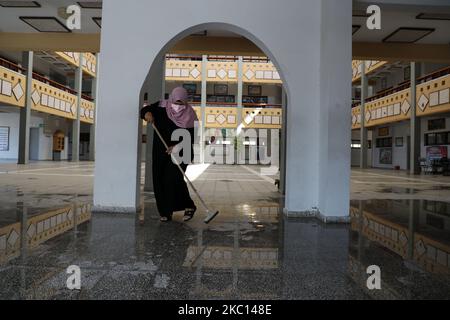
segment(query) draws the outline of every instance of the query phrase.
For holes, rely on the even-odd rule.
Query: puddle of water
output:
[[[423,190],[420,190],[411,188],[395,187],[388,187],[390,188],[385,188],[378,190],[378,192],[385,193],[406,194],[415,194]]]

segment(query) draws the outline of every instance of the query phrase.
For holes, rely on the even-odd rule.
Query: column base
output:
[[[136,213],[140,211],[140,208],[130,207],[124,207],[104,206],[98,206],[94,205],[91,210],[92,213]]]
[[[283,213],[286,217],[303,218],[315,218],[319,220],[324,223],[341,224],[346,224],[350,223],[350,216],[326,216],[322,214],[317,210],[303,211],[289,211],[285,208],[283,209]]]

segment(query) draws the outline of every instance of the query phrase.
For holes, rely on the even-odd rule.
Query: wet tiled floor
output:
[[[136,215],[124,214],[91,213],[93,163],[40,163],[18,168],[15,164],[0,164],[0,299],[70,299],[368,299],[407,299],[450,298],[450,202],[450,178],[435,176],[410,177],[404,173],[378,170],[352,170],[351,224],[325,225],[314,219],[287,219],[280,214],[283,200],[273,184],[273,177],[259,176],[257,166],[193,166],[189,172],[197,188],[211,206],[220,210],[220,215],[208,225],[202,224],[203,214],[200,209],[193,220],[187,223],[182,222],[182,213],[176,214],[172,223],[159,223],[152,193],[144,192],[142,211]],[[81,271],[81,290],[68,290],[65,284],[69,276],[66,272],[69,265],[78,265]],[[366,283],[369,276],[365,270],[371,265],[378,265],[381,271],[381,290],[369,290]]]

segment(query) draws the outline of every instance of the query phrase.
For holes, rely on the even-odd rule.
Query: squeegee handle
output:
[[[201,197],[196,189],[192,183],[189,179],[184,171],[181,167],[177,160],[173,155],[174,154],[170,154],[173,161],[176,165],[187,181],[195,193],[202,204],[206,209],[206,210],[210,211],[208,207]],[[167,144],[157,128],[153,122],[152,125],[152,126],[155,131],[160,139],[161,141],[164,145],[166,149],[170,149],[169,148]]]

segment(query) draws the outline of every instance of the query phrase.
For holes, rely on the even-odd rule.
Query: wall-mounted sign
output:
[[[389,127],[381,127],[383,128],[379,128],[378,131],[378,136],[388,136],[389,134]]]
[[[0,129],[0,151],[9,151],[9,134],[10,128],[8,127],[1,126]]]
[[[426,148],[426,156],[427,160],[439,160],[444,157],[447,157],[448,153],[447,148],[447,146],[431,146]]]
[[[379,152],[379,163],[382,164],[392,164],[392,148],[381,148]]]

